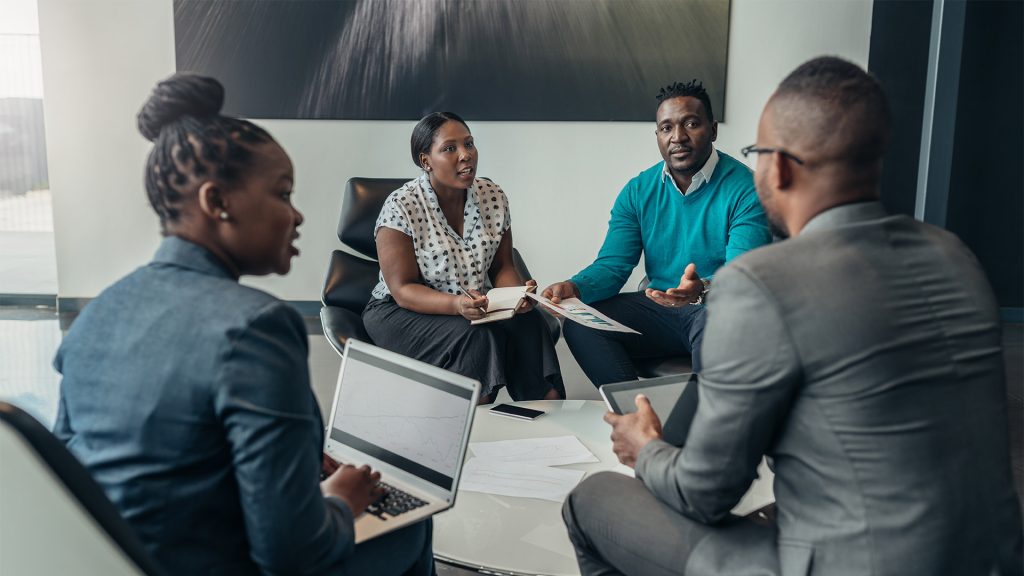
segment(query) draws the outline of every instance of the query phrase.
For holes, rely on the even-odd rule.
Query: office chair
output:
[[[83,466],[56,437],[29,415],[11,404],[0,402],[0,574],[54,574],[157,575],[162,574],[134,532]]]
[[[339,354],[343,352],[345,341],[352,336],[361,341],[372,342],[362,322],[361,315],[378,281],[379,268],[374,233],[376,220],[388,195],[406,183],[408,179],[368,178],[350,178],[345,187],[337,232],[339,240],[348,251],[334,250],[331,255],[322,293],[321,321],[326,338]],[[515,268],[524,279],[533,278],[518,250],[513,250]],[[546,312],[540,311],[556,342],[560,334],[560,323]]]

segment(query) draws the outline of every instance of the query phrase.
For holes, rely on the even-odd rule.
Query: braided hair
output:
[[[146,162],[145,183],[149,202],[158,215],[163,231],[180,217],[183,199],[205,179],[216,178],[227,184],[235,183],[252,160],[251,146],[274,140],[261,128],[245,120],[219,115],[224,99],[224,88],[216,79],[180,72],[161,82],[157,85],[137,116],[138,129],[143,136],[155,144]]]
[[[701,81],[694,79],[689,82],[675,82],[661,88],[656,98],[660,104],[666,100],[681,97],[692,97],[696,98],[702,102],[707,113],[709,122],[714,123],[714,116],[709,96]]]

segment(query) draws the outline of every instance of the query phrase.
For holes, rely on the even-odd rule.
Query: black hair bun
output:
[[[178,73],[158,83],[137,116],[138,129],[145,138],[152,142],[158,137],[162,128],[185,116],[200,118],[218,115],[224,103],[224,88],[216,79],[189,73]]]

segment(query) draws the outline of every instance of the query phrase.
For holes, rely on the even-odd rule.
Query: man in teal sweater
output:
[[[756,194],[751,171],[739,161],[714,149],[717,127],[707,92],[698,80],[663,87],[658,96],[656,135],[663,160],[629,181],[617,197],[611,213],[607,235],[596,260],[572,278],[549,286],[542,294],[556,301],[575,296],[612,318],[638,331],[641,335],[594,330],[572,323],[565,323],[565,338],[578,362],[595,385],[638,378],[633,359],[691,353],[694,371],[700,371],[700,345],[704,324],[704,300],[717,269],[740,254],[772,241],[767,222]],[[643,253],[649,284],[644,292],[619,293]]]

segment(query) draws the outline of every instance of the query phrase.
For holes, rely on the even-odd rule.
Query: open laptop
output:
[[[662,424],[663,430],[663,440],[675,446],[684,446],[697,407],[698,395],[698,376],[692,372],[642,380],[635,380],[603,385],[599,390],[609,410],[617,414],[628,414],[636,411],[635,396],[642,393],[646,395]]]
[[[350,338],[346,343],[327,430],[325,452],[340,463],[359,466],[365,464],[378,471],[389,494],[355,519],[355,540],[357,544],[423,519],[453,506],[480,388],[477,381]]]

